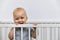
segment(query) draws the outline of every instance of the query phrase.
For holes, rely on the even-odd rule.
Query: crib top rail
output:
[[[35,22],[37,25],[38,26],[34,26],[34,22],[29,22],[25,24],[22,24],[16,25],[12,22],[0,22],[0,27],[60,27],[60,22]]]
[[[40,24],[60,24],[60,22],[37,22],[34,23]],[[14,24],[14,22],[1,22],[0,20],[0,24]],[[25,24],[32,24],[35,22],[28,22],[28,23]]]
[[[48,27],[46,28],[51,27],[55,28],[60,27],[60,24],[37,24],[36,26],[33,24],[17,24],[19,25],[11,24],[0,24],[0,27]]]

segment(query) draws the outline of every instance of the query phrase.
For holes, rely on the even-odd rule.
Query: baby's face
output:
[[[25,12],[26,11],[21,10],[20,11],[16,11],[14,14],[14,20],[15,24],[25,24],[27,20],[27,16]]]

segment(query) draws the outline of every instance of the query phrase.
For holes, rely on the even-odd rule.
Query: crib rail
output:
[[[36,26],[33,24],[17,24],[19,25],[11,24],[0,24],[0,27],[60,27],[60,24],[37,24]]]
[[[60,22],[37,22],[34,23],[40,24],[60,24]],[[0,21],[0,24],[14,24],[14,22],[4,22]],[[25,24],[32,24],[35,22],[28,22],[28,23]]]
[[[10,24],[10,23],[8,23],[7,24],[5,23],[3,24],[3,23],[0,23],[0,27],[3,28],[5,27],[5,28],[7,27],[10,28],[10,27],[14,27],[15,28],[15,27],[21,27],[21,40],[25,40],[23,39],[23,27],[29,27],[29,40],[31,40],[30,38],[30,27],[36,27],[38,29],[36,30],[36,36],[38,37],[35,40],[60,40],[60,23],[59,22],[51,22],[49,23],[49,22],[48,23],[43,22],[43,23],[38,23],[37,26],[34,26],[34,24],[33,23],[27,23],[27,24],[19,24],[20,25]],[[4,33],[2,34],[3,36],[6,37],[6,36],[4,36],[5,35]],[[3,30],[3,32],[6,32]],[[34,40],[33,37],[32,40]],[[5,40],[5,39],[2,39],[2,40]],[[8,40],[7,38],[6,40]],[[16,37],[14,36],[14,37]],[[4,34],[4,35],[3,34]],[[15,39],[14,40],[15,40]]]

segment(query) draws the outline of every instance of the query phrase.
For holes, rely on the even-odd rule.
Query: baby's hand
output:
[[[33,25],[36,27],[38,23],[37,22],[33,22]]]
[[[33,22],[34,28],[33,26],[34,29],[32,33],[32,37],[36,39],[36,28],[38,23],[37,22]]]
[[[10,40],[13,40],[14,32],[13,28],[9,33],[8,36]]]

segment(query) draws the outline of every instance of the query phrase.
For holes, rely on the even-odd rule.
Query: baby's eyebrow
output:
[[[18,18],[20,17],[16,17],[14,18]]]

